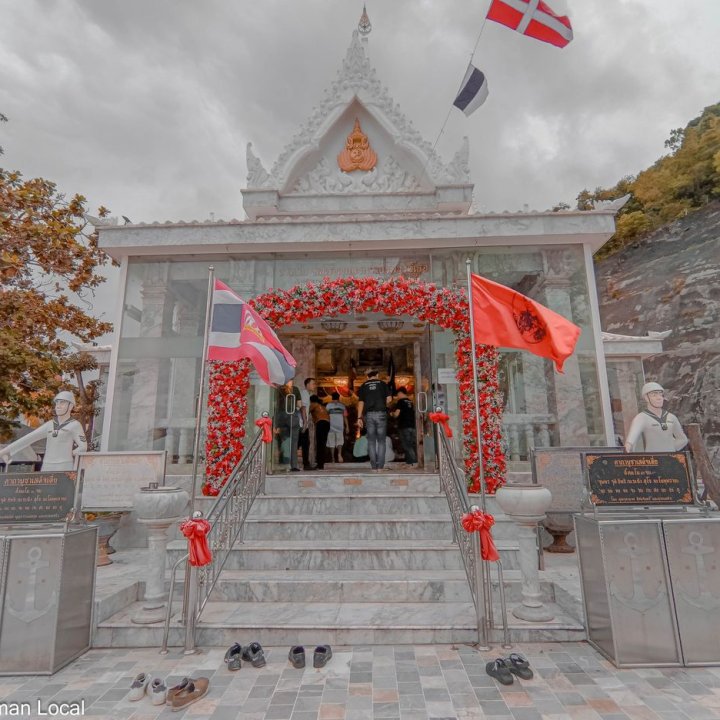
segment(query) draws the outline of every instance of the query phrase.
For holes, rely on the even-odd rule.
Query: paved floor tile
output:
[[[546,643],[516,648],[527,657],[536,675],[530,682],[518,679],[510,686],[502,686],[485,674],[485,663],[497,656],[497,650],[482,654],[469,646],[421,646],[337,648],[332,660],[324,669],[294,669],[288,665],[285,648],[266,648],[267,665],[259,670],[245,664],[240,672],[229,672],[223,663],[223,649],[212,648],[197,656],[183,656],[178,650],[161,658],[154,649],[92,650],[51,677],[7,677],[0,679],[0,696],[20,702],[86,700],[86,717],[138,720],[196,719],[225,720],[395,720],[697,720],[720,720],[720,668],[636,668],[619,670],[584,643]],[[126,699],[133,679],[141,671],[164,677],[169,685],[177,684],[185,675],[210,677],[211,688],[207,697],[176,714],[168,707],[153,707],[148,698],[132,703]]]

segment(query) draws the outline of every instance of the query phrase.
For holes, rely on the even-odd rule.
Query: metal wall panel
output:
[[[95,569],[94,560],[97,541],[97,527],[89,527],[65,533],[62,528],[39,531],[11,531],[0,538],[4,550],[0,559],[0,589],[5,588],[0,595],[0,675],[51,674],[88,648],[90,640]]]
[[[696,518],[663,521],[667,553],[683,655],[686,665],[709,664],[720,664],[720,632],[717,628],[717,621],[720,614],[720,518]]]
[[[589,642],[611,659],[615,656],[610,618],[607,589],[602,556],[598,523],[589,518],[577,515],[574,518],[578,556],[581,567],[581,585],[586,618],[586,625]]]

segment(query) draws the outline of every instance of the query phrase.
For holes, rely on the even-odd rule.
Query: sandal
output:
[[[486,673],[504,685],[509,685],[513,684],[514,680],[513,676],[509,668],[508,661],[498,657],[497,659],[486,664]]]
[[[522,656],[516,653],[512,653],[509,657],[505,659],[506,666],[508,666],[510,672],[525,680],[529,680],[533,678],[534,674],[530,667],[529,662]]]

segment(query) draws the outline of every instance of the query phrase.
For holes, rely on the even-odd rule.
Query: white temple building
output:
[[[247,147],[248,183],[242,194],[246,220],[100,225],[100,247],[121,263],[121,296],[118,302],[102,439],[103,450],[168,450],[168,464],[191,462],[207,293],[208,265],[214,265],[216,276],[247,300],[272,288],[288,288],[327,278],[404,276],[447,286],[465,286],[467,257],[473,271],[540,301],[583,329],[575,354],[566,361],[564,375],[554,371],[551,362],[521,351],[502,351],[500,371],[504,406],[503,429],[508,460],[525,460],[532,446],[581,446],[615,444],[618,421],[631,415],[642,373],[640,356],[661,351],[658,338],[646,338],[631,347],[616,338],[605,338],[614,358],[606,358],[600,322],[592,256],[614,233],[616,205],[590,211],[474,213],[467,138],[449,161],[440,157],[400,110],[370,64],[367,42],[355,32],[334,83],[271,167],[260,160],[261,148]],[[280,336],[298,361],[298,378],[316,377],[322,394],[346,388],[354,375],[358,384],[369,367],[387,368],[392,359],[399,383],[411,387],[419,409],[442,404],[457,435],[461,435],[452,333],[405,316],[389,326],[382,315],[327,317],[284,328]],[[249,389],[249,424],[264,409],[273,410],[274,391],[258,382]],[[419,448],[426,465],[434,459],[432,441]]]

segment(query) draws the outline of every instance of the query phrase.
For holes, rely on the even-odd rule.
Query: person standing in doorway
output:
[[[405,465],[412,468],[417,462],[417,455],[416,451],[417,443],[415,409],[413,403],[409,398],[405,387],[400,387],[397,391],[397,395],[398,399],[396,403],[395,408],[391,413],[393,417],[397,418],[399,435],[405,456]]]
[[[367,430],[368,450],[372,471],[379,472],[384,470],[386,449],[387,421],[387,408],[392,398],[387,384],[378,378],[378,370],[368,370],[367,379],[360,388],[358,393],[359,401],[357,406],[359,427],[365,426]]]
[[[330,416],[326,408],[317,395],[314,394],[310,396],[310,414],[315,425],[316,447],[316,461],[317,469],[324,469],[327,445],[327,440],[330,429]]]
[[[298,461],[298,445],[301,416],[303,406],[299,390],[293,386],[292,378],[281,390],[278,396],[278,403],[275,415],[275,432],[281,439],[283,448],[288,444],[287,452],[289,459],[291,471],[299,472]],[[289,408],[288,398],[289,394],[295,397],[295,411],[291,413],[287,412]]]
[[[331,450],[333,454],[333,462],[344,463],[342,452],[346,433],[349,434],[348,417],[347,409],[340,401],[340,394],[334,391],[331,396],[332,400],[326,407],[330,417],[330,432],[328,438],[328,446]]]
[[[309,377],[304,380],[304,387],[300,389],[303,406],[303,427],[299,439],[299,445],[301,450],[304,470],[311,470],[313,466],[311,450],[311,441],[314,430],[312,419],[308,411],[310,404],[310,396],[316,393],[316,382],[315,378]]]

